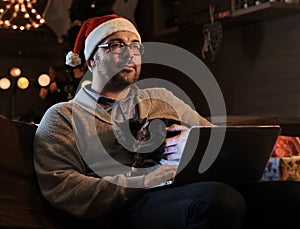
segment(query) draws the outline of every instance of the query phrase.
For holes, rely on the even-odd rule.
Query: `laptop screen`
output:
[[[192,127],[189,134],[182,157],[180,161],[178,170],[175,178],[173,184],[181,184],[200,181],[218,181],[231,183],[236,182],[241,182],[256,181],[260,179],[262,175],[268,160],[272,152],[273,147],[281,128],[277,125],[261,125],[259,126],[242,126]]]

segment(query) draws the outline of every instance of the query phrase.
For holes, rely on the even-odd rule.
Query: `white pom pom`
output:
[[[66,65],[68,65],[74,67],[75,67],[81,64],[81,59],[79,55],[80,54],[75,53],[71,51],[67,54],[66,59],[66,63],[65,61]]]

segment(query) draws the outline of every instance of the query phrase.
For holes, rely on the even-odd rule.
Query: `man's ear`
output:
[[[94,59],[90,59],[87,61],[88,67],[94,67],[95,65],[95,60]]]

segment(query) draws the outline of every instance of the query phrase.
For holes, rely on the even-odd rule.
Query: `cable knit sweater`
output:
[[[92,98],[87,94],[85,90],[81,89],[72,101],[56,104],[47,110],[40,123],[35,136],[34,149],[34,165],[41,191],[44,197],[54,206],[81,218],[97,218],[119,208],[131,198],[143,192],[143,182],[144,176],[130,177],[125,176],[129,167],[125,166],[131,160],[130,155],[124,152],[114,135],[112,128],[113,121],[111,116]],[[211,125],[207,120],[203,118],[189,106],[165,89],[158,88],[140,90],[134,98],[138,104],[140,117],[149,119],[162,118],[179,120],[190,125],[199,125],[204,126]]]

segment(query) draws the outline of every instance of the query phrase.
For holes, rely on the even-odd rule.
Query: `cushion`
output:
[[[296,156],[300,156],[300,137],[288,136],[278,136],[278,137],[274,146],[274,151],[273,149],[272,156],[275,157],[285,157]]]
[[[277,181],[281,180],[286,181],[300,181],[300,156],[294,156],[290,157],[272,157],[269,159],[267,164],[263,175],[261,180],[264,181]]]

